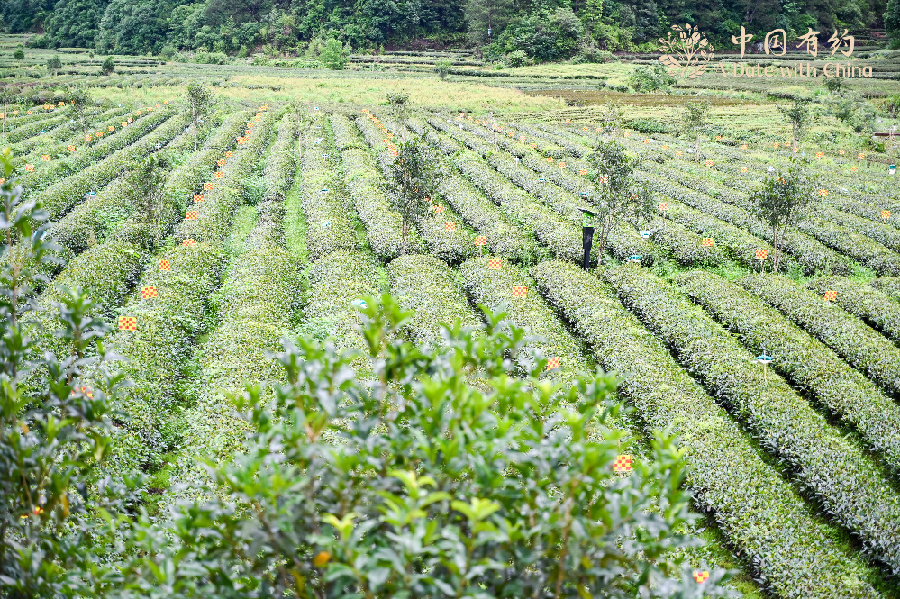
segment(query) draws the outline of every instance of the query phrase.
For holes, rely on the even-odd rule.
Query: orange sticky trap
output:
[[[748,171],[748,167],[741,167],[740,171],[743,173],[747,173]]]
[[[171,269],[171,264],[169,260],[167,259],[160,259],[158,263],[159,269],[159,270],[170,271]]]
[[[699,584],[704,583],[709,577],[709,571],[694,571],[693,576],[695,581]]]
[[[186,214],[186,220],[195,220],[199,217],[196,211],[188,211]]]
[[[823,152],[817,152],[815,155],[815,157],[819,159],[823,158],[824,155]]]
[[[446,226],[445,227],[447,231],[455,231],[456,229],[456,224],[452,222],[446,222]]]
[[[886,220],[889,218],[891,214],[889,210],[883,210],[881,213],[881,217]]]
[[[712,160],[706,160],[705,162],[705,166],[709,167],[713,167],[714,165],[714,161]]]
[[[137,329],[136,317],[124,316],[120,316],[118,322],[118,326],[119,330],[132,331],[136,331]]]
[[[76,150],[76,146],[72,145],[69,145],[67,149],[69,150],[67,151],[73,152]]]
[[[632,463],[632,459],[630,455],[619,455],[616,459],[613,464],[613,468],[614,472],[620,473],[624,473],[631,472],[633,468]]]
[[[513,296],[515,297],[524,298],[527,294],[527,286],[513,286]]]
[[[145,286],[141,288],[141,298],[145,299],[158,298],[158,291],[157,287],[153,286]]]
[[[714,245],[714,240],[711,238],[704,238],[702,241],[702,246],[705,247],[713,247]]]
[[[196,244],[195,240],[188,238],[190,239],[186,239],[181,243],[185,246],[192,247],[190,246],[195,246]]]
[[[223,159],[218,159],[217,161],[217,165],[221,167],[222,166],[224,166],[225,162],[225,160]]]
[[[229,158],[233,156],[233,152],[231,150],[227,150],[229,151],[226,151],[226,158]]]
[[[818,195],[822,197],[824,197],[828,195],[828,191],[824,189],[819,189],[818,191]]]
[[[195,203],[200,203],[204,201],[204,195],[202,194],[195,194],[193,199]]]
[[[224,177],[224,172],[220,171],[218,171],[214,173],[214,176],[216,179],[220,179]]]
[[[208,191],[213,189],[213,186],[214,184],[210,182],[206,182],[208,183],[204,183],[204,190],[206,190]]]
[[[758,249],[755,253],[755,258],[758,260],[766,260],[767,258],[767,250],[763,249]]]
[[[827,301],[831,302],[836,300],[836,295],[837,295],[836,291],[825,291],[824,296],[824,300]]]
[[[502,263],[502,259],[498,258],[492,258],[488,260],[488,268],[492,269],[497,270],[501,269]]]
[[[553,357],[548,360],[547,370],[551,370],[556,368],[560,368],[560,358],[558,357]]]
[[[437,213],[441,213],[444,211],[444,207],[441,205],[437,205],[436,204],[435,209]]]
[[[669,206],[668,202],[663,202],[659,203],[659,210],[662,211],[667,211],[669,207]]]
[[[475,243],[478,246],[484,246],[486,243],[486,237],[484,236],[476,236]]]

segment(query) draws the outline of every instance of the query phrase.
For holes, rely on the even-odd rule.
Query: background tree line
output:
[[[731,38],[743,25],[759,39],[768,31],[781,27],[792,37],[806,32],[809,27],[820,32],[824,42],[835,28],[859,35],[871,29],[885,29],[900,45],[900,0],[699,0],[468,0],[462,4],[433,0],[115,0],[2,0],[2,27],[11,33],[36,32],[31,45],[43,47],[85,47],[109,54],[158,54],[186,50],[248,54],[263,47],[288,54],[303,50],[313,41],[334,37],[358,50],[373,50],[382,46],[410,48],[472,45],[485,51],[489,56],[520,52],[528,59],[541,61],[571,58],[580,55],[590,61],[594,48],[608,51],[652,49],[672,23],[694,23],[721,49],[732,49]]]

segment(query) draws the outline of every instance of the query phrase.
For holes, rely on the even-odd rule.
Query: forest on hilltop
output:
[[[468,46],[483,50],[489,58],[519,50],[532,60],[560,60],[581,54],[589,58],[594,50],[650,50],[673,23],[693,23],[721,48],[731,49],[731,39],[744,25],[749,33],[761,34],[781,27],[793,38],[813,28],[824,42],[833,31],[846,29],[853,35],[865,35],[872,29],[885,29],[900,44],[900,0],[683,0],[467,0],[464,4],[434,0],[137,0],[2,0],[2,28],[11,33],[37,33],[28,44],[37,48],[83,47],[110,54],[171,54],[189,49],[245,55],[261,49],[288,54],[301,51],[317,40],[336,38],[358,51],[376,50],[382,47],[419,49]]]

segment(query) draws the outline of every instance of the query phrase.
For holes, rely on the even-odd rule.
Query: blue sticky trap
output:
[[[351,306],[362,309],[364,309],[368,307],[368,303],[361,299],[356,299],[351,302]]]
[[[580,195],[584,197],[585,196],[587,196],[587,192],[581,192]]]
[[[319,107],[315,107],[314,110],[318,111],[319,109]]]
[[[323,192],[328,192],[329,190],[328,188],[324,188],[319,191]]]
[[[96,192],[95,191],[91,191],[86,195],[95,196],[96,194]]]
[[[651,231],[647,230],[644,230],[640,232],[642,238],[646,239],[650,238],[651,234]]]
[[[756,358],[756,361],[764,365],[768,364],[769,363],[773,360],[773,357],[769,356],[764,352],[761,355]]]
[[[326,158],[329,156],[326,152],[324,155],[323,153],[323,157]]]
[[[542,177],[540,177],[539,180],[540,182],[544,182],[546,180]]]
[[[632,262],[639,262],[643,259],[641,255],[631,255],[628,260]]]

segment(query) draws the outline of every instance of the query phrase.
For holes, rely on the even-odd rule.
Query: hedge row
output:
[[[392,208],[389,200],[378,184],[379,178],[372,159],[367,151],[354,148],[341,152],[342,168],[346,192],[366,230],[366,237],[369,245],[375,254],[383,261],[389,261],[403,253],[402,225],[402,216]],[[410,231],[407,240],[407,251],[415,253],[424,249],[424,245],[419,237],[414,231]]]
[[[80,121],[67,119],[64,124],[46,132],[47,134],[37,135],[12,146],[15,155],[23,157],[25,162],[37,165],[41,155],[47,154],[55,158],[70,156],[69,145],[73,145],[77,148],[85,145],[84,134]],[[116,108],[95,116],[95,121],[91,123],[92,131],[101,130],[107,133],[109,124],[116,128],[116,133],[108,135],[114,135],[119,132],[123,116],[130,111],[125,108]]]
[[[155,469],[163,464],[163,455],[180,445],[184,422],[176,417],[184,394],[183,372],[194,349],[193,341],[207,324],[207,306],[210,296],[218,286],[227,260],[223,240],[227,234],[234,207],[240,200],[243,183],[257,166],[260,152],[266,149],[276,115],[268,112],[250,134],[250,141],[240,147],[224,169],[225,175],[211,191],[206,191],[202,206],[209,209],[200,219],[201,227],[180,227],[157,258],[170,261],[170,270],[162,270],[155,263],[145,271],[131,302],[119,309],[118,315],[136,318],[137,331],[117,331],[109,343],[115,351],[126,358],[124,369],[134,385],[125,390],[117,407],[124,415],[121,433],[123,452],[114,463],[117,469],[124,472],[136,467]],[[141,287],[156,286],[158,298],[141,300]],[[196,235],[194,245],[179,243],[187,234]],[[199,223],[192,220],[181,223]]]
[[[260,156],[268,149],[275,125],[281,117],[277,111],[268,111],[263,114],[261,121],[254,126],[248,140],[235,155],[232,161],[225,162],[227,167],[222,178],[212,178],[213,189],[204,193],[204,202],[189,207],[198,214],[196,219],[181,221],[174,230],[175,239],[180,242],[189,238],[197,242],[223,239],[230,228],[234,210],[245,201],[246,186],[249,176],[257,171]]]
[[[258,384],[264,389],[283,382],[284,372],[276,360],[266,355],[281,348],[281,339],[291,336],[290,324],[300,293],[300,279],[294,258],[283,247],[284,205],[271,199],[258,205],[258,222],[246,240],[244,251],[235,258],[227,275],[223,278],[222,291],[214,297],[213,303],[222,321],[198,348],[194,358],[200,373],[189,382],[188,394],[196,400],[182,415],[184,435],[173,478],[188,486],[183,493],[170,495],[169,502],[184,498],[193,500],[208,496],[211,486],[207,472],[195,459],[206,457],[222,463],[242,449],[246,423],[233,416],[226,394],[241,392],[246,384]],[[286,187],[275,192],[285,194]]]
[[[665,219],[671,219],[684,227],[693,231],[703,238],[710,238],[714,240],[715,247],[720,248],[723,258],[727,258],[748,267],[757,268],[760,264],[755,258],[755,252],[761,249],[766,250],[769,256],[773,255],[774,250],[771,245],[747,232],[717,218],[678,202],[668,195],[660,195],[658,200],[668,203],[668,209],[665,215]],[[796,263],[791,256],[786,256],[782,263],[786,269]]]
[[[822,218],[839,226],[853,230],[876,241],[895,252],[900,251],[900,231],[890,224],[886,224],[880,215],[876,223],[869,219],[829,208],[824,208],[819,213]]]
[[[441,341],[441,324],[451,325],[458,319],[463,326],[479,327],[482,323],[479,317],[471,308],[464,293],[447,264],[439,259],[430,255],[412,254],[394,259],[387,267],[391,288],[391,293],[404,309],[413,313],[407,328],[407,332],[411,340],[419,344],[428,343],[438,345]]]
[[[430,211],[415,219],[415,225],[429,252],[441,259],[455,265],[476,253],[475,234],[464,222],[462,217],[445,204],[443,211],[439,213],[435,210]],[[371,144],[376,139],[373,133],[364,136],[376,154],[383,176],[379,181],[388,197],[397,192],[389,182],[394,158],[392,153],[383,142],[383,137],[378,144]],[[407,129],[387,118],[384,123],[395,136],[394,142],[409,138]],[[361,129],[375,129],[374,122],[361,118],[356,122]],[[437,198],[433,198],[433,205],[439,204]],[[440,170],[440,164],[435,166]]]
[[[316,260],[336,250],[343,249],[349,250],[355,247],[356,241],[353,228],[342,201],[339,174],[334,166],[326,129],[316,129],[309,127],[303,134],[302,139],[301,206],[307,222],[306,245],[311,260]],[[314,123],[322,125],[324,121],[318,120]]]
[[[46,189],[54,183],[81,172],[89,167],[138,141],[168,120],[177,119],[175,112],[171,109],[155,111],[137,118],[123,129],[117,122],[116,134],[107,136],[90,146],[82,140],[80,144],[76,144],[77,149],[66,157],[48,162],[35,163],[35,172],[27,174],[28,188],[37,191]],[[187,123],[187,118],[182,115],[180,122]],[[185,127],[183,123],[177,134]]]
[[[107,235],[116,231],[134,214],[134,206],[122,199],[128,193],[126,177],[118,177],[93,196],[89,196],[58,221],[52,224],[48,233],[56,242],[77,253],[87,248],[92,235],[101,242]],[[188,193],[193,192],[198,180],[211,169],[210,165],[221,152],[217,149],[202,148],[199,152],[193,154],[186,164],[176,167],[167,175],[165,191],[166,203],[162,209],[157,224],[167,224],[156,233],[162,233],[179,218],[183,207],[189,199]],[[208,145],[213,146],[233,139],[232,135],[222,140],[222,132],[227,129],[234,133],[237,119],[233,118],[219,129],[219,134],[211,139]],[[182,132],[174,141],[186,140],[193,145],[193,135],[189,132]],[[204,172],[200,172],[196,165],[202,159]],[[152,242],[155,236],[148,236],[148,242]],[[241,120],[237,125],[244,125]]]
[[[285,114],[278,126],[275,142],[270,149],[263,172],[266,189],[262,201],[267,202],[271,201],[283,202],[293,182],[297,166],[298,126],[297,117],[293,114]],[[283,239],[283,230],[280,235]]]
[[[828,246],[836,250],[883,275],[900,276],[900,255],[888,249],[864,235],[834,224],[830,221],[817,217],[809,217],[799,222],[797,228],[814,236]]]
[[[560,169],[557,163],[550,164],[537,158],[534,152],[521,151],[521,142],[504,139],[497,144],[519,155],[521,164],[511,159],[507,154],[491,152],[489,148],[477,142],[472,143],[469,147],[477,148],[488,155],[487,161],[500,172],[524,189],[541,198],[549,205],[559,207],[577,223],[583,218],[578,208],[588,203],[576,200],[581,192],[592,193],[594,186],[588,180],[573,175],[571,160],[568,169]],[[709,248],[702,245],[703,238],[678,224],[660,219],[655,219],[650,227],[652,241],[666,249],[679,263],[687,266],[696,265],[720,265],[724,260],[721,250],[714,246]],[[656,250],[639,235],[632,224],[622,223],[611,232],[610,241],[617,256],[624,258],[634,255],[653,254]],[[533,170],[541,174],[536,182]],[[545,180],[554,179],[559,186]]]
[[[655,189],[670,195],[674,195],[682,202],[700,211],[714,216],[749,232],[755,236],[770,242],[772,238],[771,230],[761,221],[751,215],[745,210],[695,192],[680,185],[675,181],[647,172],[647,181],[652,182]],[[831,272],[844,275],[853,273],[852,262],[844,256],[832,250],[804,233],[793,230],[786,232],[781,251],[793,256],[808,275],[818,271]]]
[[[900,302],[900,277],[880,277],[873,280],[869,283],[870,286],[883,292],[894,299]]]
[[[782,312],[789,318],[819,339],[878,384],[893,394],[900,394],[900,349],[882,335],[865,324],[860,319],[825,301],[823,296],[803,288],[793,281],[782,277],[766,276],[749,276],[738,280],[742,286]]]
[[[303,311],[305,332],[321,339],[330,339],[338,350],[356,349],[362,351],[367,348],[358,330],[357,320],[360,314],[352,302],[362,297],[380,295],[382,290],[378,287],[379,274],[377,265],[369,254],[357,251],[338,250],[327,255],[311,264],[307,272],[309,290],[306,304]]]
[[[334,145],[339,152],[352,148],[359,149],[366,149],[367,147],[359,137],[355,124],[348,118],[343,115],[333,112],[330,116],[330,120],[334,141]]]
[[[822,295],[827,291],[837,291],[835,302],[849,312],[861,318],[873,327],[881,331],[890,338],[896,341],[900,341],[900,306],[886,293],[850,279],[834,278],[818,279],[808,282],[807,287]]]
[[[489,267],[489,258],[473,258],[461,264],[459,271],[463,281],[463,286],[474,304],[482,304],[493,310],[503,309],[507,314],[509,320],[519,326],[527,329],[529,334],[542,338],[528,344],[529,348],[541,351],[546,358],[561,357],[560,370],[552,376],[572,377],[585,368],[586,360],[581,347],[555,316],[553,311],[535,290],[527,274],[506,260],[502,261],[500,270]],[[514,287],[526,287],[525,297],[514,297]],[[528,369],[527,356],[520,356],[520,367]]]
[[[799,387],[812,393],[828,412],[859,432],[864,443],[876,451],[883,453],[885,462],[894,469],[900,471],[900,407],[884,394],[863,375],[850,367],[823,344],[796,326],[781,314],[742,288],[716,275],[702,271],[694,271],[676,276],[676,282],[688,295],[728,329],[738,335],[743,343],[753,352],[770,354],[773,358],[772,368]]]
[[[188,115],[175,115],[162,125],[149,132],[143,131],[138,141],[110,155],[96,163],[35,194],[34,199],[41,202],[53,220],[57,219],[82,199],[85,194],[102,186],[120,174],[123,169],[155,150],[157,144],[161,145],[170,140],[183,131],[188,119]],[[139,130],[135,127],[127,131]]]
[[[479,148],[487,154],[488,158],[484,159],[482,154],[466,153],[457,157],[455,161],[460,170],[467,174],[469,163],[486,162],[498,170],[479,169],[482,177],[490,171],[489,177],[496,180],[496,185],[504,187],[525,198],[539,197],[543,200],[543,210],[551,209],[559,215],[553,220],[561,220],[566,223],[574,242],[580,247],[582,215],[578,209],[579,206],[586,206],[588,202],[579,202],[576,196],[549,182],[539,180],[543,178],[529,170],[515,164],[511,157],[490,152],[481,142],[473,142],[471,147]],[[612,254],[620,259],[627,259],[634,255],[642,255],[642,263],[650,266],[656,259],[656,249],[642,238],[632,225],[624,222],[615,225],[609,236],[608,247]],[[583,250],[574,253],[570,256],[561,255],[558,248],[551,245],[537,234],[539,229],[535,226],[535,235],[558,256],[576,260],[578,254],[583,254]],[[471,141],[471,137],[447,128],[444,132]],[[485,188],[486,193],[496,201],[499,196],[494,196]],[[472,179],[475,183],[484,189],[480,181]],[[510,180],[511,176],[515,178],[514,182]],[[513,215],[516,220],[522,220]]]
[[[754,356],[699,307],[662,280],[643,269],[627,266],[606,270],[605,276],[628,307],[655,333],[676,352],[681,363],[738,416],[753,433],[760,446],[790,465],[792,479],[819,502],[835,520],[857,535],[867,549],[881,560],[895,573],[900,573],[900,546],[896,543],[900,530],[900,498],[873,460],[816,412],[776,373],[764,373],[762,367],[754,362]]]
[[[588,342],[605,369],[619,373],[622,380],[619,390],[636,406],[649,430],[666,430],[679,435],[688,465],[688,484],[700,508],[711,513],[733,549],[758,574],[764,588],[776,595],[790,598],[879,597],[868,581],[872,573],[854,553],[835,541],[835,531],[816,517],[777,471],[763,461],[737,425],[669,354],[665,346],[625,309],[606,284],[573,266],[554,260],[530,269],[541,292],[572,324],[578,334]]]

